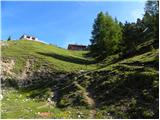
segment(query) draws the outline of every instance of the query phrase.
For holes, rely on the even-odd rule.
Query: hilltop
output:
[[[64,49],[38,42],[23,40],[15,41],[7,41],[5,46],[2,46],[2,88],[4,88],[2,92],[4,96],[2,107],[2,118],[158,118],[158,114],[159,110],[158,105],[159,101],[158,96],[159,83],[158,82],[158,56],[159,50],[157,49],[148,50],[143,53],[133,56],[129,58],[121,59],[116,55],[109,56],[102,62],[96,63],[94,59],[87,56],[88,51],[72,51]]]
[[[89,51],[73,51],[60,48],[57,47],[53,45],[48,45],[40,42],[24,40],[17,40],[15,41],[8,41],[6,46],[3,47],[2,53],[2,57],[6,57],[13,58],[17,61],[16,64],[16,71],[20,70],[24,67],[26,60],[26,59],[30,59],[35,58],[35,60],[37,59],[38,64],[44,64],[49,65],[46,67],[50,67],[56,69],[54,70],[63,71],[70,71],[87,70],[94,69],[97,67],[92,63],[94,62],[93,59],[89,59],[85,57],[85,54]]]

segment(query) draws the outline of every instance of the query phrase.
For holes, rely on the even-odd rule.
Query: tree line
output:
[[[143,51],[137,47],[146,42],[150,43],[149,45],[152,49],[154,48],[158,48],[159,36],[159,6],[158,1],[147,1],[145,5],[143,18],[141,19],[138,18],[136,22],[132,22],[132,23],[126,21],[124,24],[118,21],[116,18],[114,19],[107,13],[100,12],[97,16],[97,17],[94,21],[93,27],[92,36],[90,40],[91,42],[90,49],[91,55],[97,59],[98,60],[102,60],[108,56],[114,54],[119,53],[122,57],[126,57],[134,55],[141,51]],[[144,47],[144,51],[148,49]]]

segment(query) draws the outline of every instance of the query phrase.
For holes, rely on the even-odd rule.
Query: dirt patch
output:
[[[11,59],[5,59],[7,60],[2,60],[0,61],[1,67],[2,72],[1,70],[2,74],[3,77],[8,76],[14,76],[15,75],[12,71],[14,67],[15,63],[15,61]]]
[[[43,118],[49,118],[51,116],[51,112],[38,112],[38,115]]]

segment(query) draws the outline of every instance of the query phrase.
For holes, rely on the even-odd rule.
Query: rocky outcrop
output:
[[[5,41],[0,41],[0,46],[7,46],[8,47],[9,46],[7,42]]]
[[[7,59],[2,59],[1,62],[2,71],[1,72],[1,77],[3,85],[4,86],[5,86],[4,84],[6,83],[8,79],[12,81],[16,81],[14,82],[17,83],[18,87],[27,87],[38,84],[44,85],[46,85],[42,83],[45,83],[49,81],[58,81],[62,79],[67,79],[67,76],[69,73],[57,71],[53,69],[51,69],[45,64],[40,65],[40,67],[35,69],[34,67],[35,63],[36,60],[32,58],[31,59],[27,59],[25,64],[24,68],[21,73],[15,73],[14,71],[15,65],[16,63],[14,59],[9,58]]]
[[[10,76],[14,76],[15,75],[13,71],[12,71],[14,67],[15,63],[16,62],[12,59],[2,59],[4,60],[0,61],[1,67],[2,72],[1,70],[1,76],[4,78]]]

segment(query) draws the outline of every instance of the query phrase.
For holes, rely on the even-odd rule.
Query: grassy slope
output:
[[[70,81],[66,82],[61,86],[62,92],[62,96],[60,102],[62,105],[68,103],[73,104],[70,102],[73,98],[68,99],[69,96],[76,95],[82,95],[77,92],[84,92],[80,88],[86,89],[88,91],[92,94],[92,96],[96,103],[96,105],[99,109],[96,110],[95,118],[157,118],[158,114],[158,87],[159,89],[158,80],[158,50],[153,50],[137,56],[122,60],[123,61],[118,61],[112,64],[113,57],[117,59],[117,55],[112,56],[108,57],[101,67],[101,68],[96,70],[96,65],[90,63],[91,60],[86,59],[83,55],[87,51],[70,51],[55,47],[56,46],[47,45],[40,43],[28,41],[16,41],[16,45],[12,40],[7,48],[2,48],[2,57],[12,57],[18,61],[16,70],[23,69],[24,64],[27,58],[32,56],[38,58],[37,64],[47,62],[47,64],[57,70],[72,71],[77,71],[81,69],[93,71],[79,77],[76,81],[77,86],[81,86],[81,87],[73,91],[75,84],[71,85]],[[9,117],[13,118],[12,115],[15,112],[11,110],[9,106],[7,108],[7,101],[4,101],[4,108],[12,112],[4,114],[2,111],[2,117],[5,118]],[[79,110],[84,113],[89,114],[89,111],[82,109]],[[27,114],[27,118],[36,118],[31,114]],[[56,117],[56,114],[54,112],[51,112],[55,115],[51,118],[63,118],[63,116],[59,117]],[[80,101],[82,101],[82,107],[84,100],[83,96],[80,96]],[[60,109],[57,115],[60,115],[66,110],[65,109],[62,113]],[[41,103],[37,103],[33,102],[32,104],[40,104],[36,106],[41,106]],[[77,113],[74,117],[73,115],[72,118],[78,118]],[[18,115],[14,118],[19,118],[20,116]],[[83,117],[88,119],[87,115]],[[18,106],[20,110],[22,106]],[[88,64],[87,67],[84,63]],[[15,104],[12,101],[11,104]],[[52,108],[56,110],[58,108]],[[70,118],[68,115],[66,118]],[[47,112],[48,110],[43,109]],[[31,104],[27,106],[32,106]],[[24,106],[22,109],[26,107]],[[22,101],[21,99],[18,100]]]
[[[159,110],[158,106],[159,102],[158,95],[159,97],[159,77],[158,72],[159,74],[158,68],[159,60],[158,55],[159,51],[158,49],[127,59],[125,59],[116,63],[103,68],[96,71],[97,72],[87,74],[78,79],[78,83],[85,87],[87,83],[89,85],[88,89],[91,89],[91,91],[94,96],[95,101],[97,101],[97,106],[109,113],[115,118],[158,118],[158,114]],[[85,81],[90,81],[92,82],[87,82]]]
[[[51,105],[49,106],[46,101],[38,101],[35,99],[31,99],[29,98],[27,93],[22,93],[16,90],[11,88],[12,89],[5,89],[2,91],[4,94],[4,98],[1,103],[1,118],[4,119],[41,119],[45,118],[50,119],[83,119],[90,118],[90,109],[85,109],[87,108],[82,106],[76,107],[70,107],[61,109]],[[111,118],[111,116],[108,116],[106,117],[101,110],[97,110],[96,114],[95,114],[94,118],[100,119],[107,118]],[[42,113],[47,113],[45,112],[50,113],[50,114],[46,116],[40,115]]]
[[[24,67],[25,63],[28,58],[34,58],[38,59],[37,62],[38,65],[41,64],[47,63],[48,67],[51,67],[57,70],[68,71],[89,70],[97,68],[94,66],[96,65],[92,65],[92,60],[89,60],[84,57],[86,52],[88,51],[71,51],[56,47],[52,45],[49,45],[38,42],[23,40],[19,40],[17,41],[11,41],[7,42],[8,46],[6,46],[2,47],[2,57],[6,58],[8,57],[12,58],[16,60],[16,66],[15,71],[18,72]]]
[[[69,118],[71,119],[76,118],[86,118],[89,113],[89,110],[84,109],[83,107],[79,108],[72,108],[60,109],[52,106],[48,106],[46,101],[38,101],[34,99],[31,99],[27,97],[27,94],[21,93],[13,89],[8,89],[10,90],[3,90],[4,95],[4,99],[2,101],[2,106],[1,104],[2,110],[1,112],[3,120],[4,119],[20,119],[18,118],[24,119],[45,118],[64,118],[62,119]],[[46,116],[42,116],[38,113],[46,113],[44,112],[50,113],[50,114]]]
[[[66,106],[69,105],[74,106],[76,102],[77,104],[87,106],[87,101],[84,95],[83,96],[84,90],[87,91],[91,94],[92,99],[95,101],[95,105],[104,117],[107,118],[111,117],[112,118],[158,118],[159,108],[158,109],[159,99],[159,79],[158,72],[159,74],[158,68],[159,60],[158,56],[159,50],[157,49],[134,57],[122,60],[116,63],[91,72],[85,73],[77,78],[74,82],[75,84],[70,85],[71,81],[64,82],[66,85],[63,84],[60,88],[62,92],[61,93],[62,95],[60,99],[60,105]],[[78,96],[78,101],[72,102],[75,98],[69,96]]]

